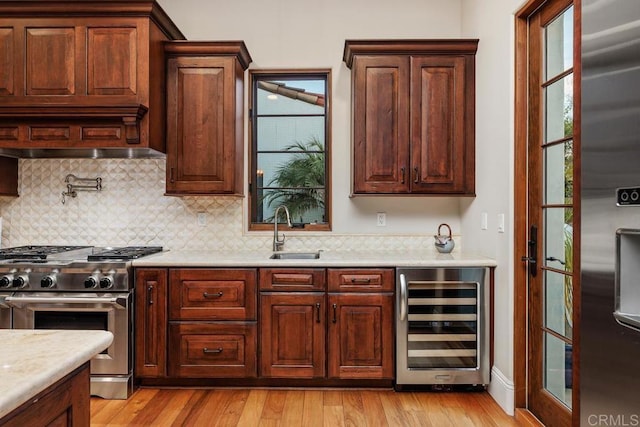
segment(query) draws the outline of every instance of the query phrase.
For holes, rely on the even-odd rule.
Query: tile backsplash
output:
[[[19,198],[0,198],[0,217],[4,218],[1,234],[2,247],[32,244],[85,244],[98,246],[143,245],[160,245],[170,249],[207,250],[271,250],[272,232],[246,233],[244,222],[244,198],[212,196],[170,197],[164,195],[166,161],[162,159],[21,159],[20,164]],[[287,233],[286,250],[316,249],[335,250],[360,250],[364,249],[387,250],[429,250],[433,248],[433,235],[342,234],[330,233]],[[65,177],[70,173],[82,178],[102,178],[102,191],[80,191],[75,199],[68,197],[62,204],[62,193],[66,190]],[[205,225],[198,222],[198,214],[203,214]],[[456,249],[460,249],[459,237],[456,237]]]

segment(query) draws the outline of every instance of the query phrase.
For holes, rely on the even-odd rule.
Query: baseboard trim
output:
[[[505,376],[498,368],[494,366],[491,372],[491,381],[488,387],[488,392],[503,410],[509,415],[513,416],[515,413],[515,406],[514,402],[515,394],[515,390],[514,383]]]

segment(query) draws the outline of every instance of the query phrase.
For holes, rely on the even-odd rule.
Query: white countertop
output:
[[[184,251],[170,250],[144,257],[133,261],[134,267],[316,267],[467,267],[493,267],[497,265],[494,259],[462,252],[455,252],[448,254],[440,254],[432,250],[392,251],[320,251],[320,259],[306,259],[276,260],[268,259],[273,252],[257,251],[252,252],[240,251],[227,251],[223,252],[194,250]]]
[[[1,329],[0,334],[0,418],[6,415],[92,358],[110,345],[113,339],[112,333],[105,331],[38,330],[15,330]]]

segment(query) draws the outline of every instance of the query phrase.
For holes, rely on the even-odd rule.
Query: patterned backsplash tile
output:
[[[22,159],[20,163],[20,198],[0,198],[0,215],[3,219],[2,234],[2,247],[30,244],[84,244],[100,246],[111,245],[160,245],[170,249],[209,250],[271,250],[273,233],[249,233],[244,230],[243,217],[244,199],[235,197],[170,197],[164,195],[166,161],[162,159]],[[320,233],[287,233],[286,250],[318,249],[333,250],[404,250],[433,248],[433,235],[387,235]],[[62,204],[62,193],[66,190],[65,177],[70,173],[82,178],[102,178],[102,192],[82,191],[74,198],[67,197]],[[197,219],[199,213],[204,213],[206,225],[199,225]],[[456,250],[460,247],[457,237]]]

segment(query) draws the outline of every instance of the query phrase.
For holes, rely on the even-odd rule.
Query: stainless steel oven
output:
[[[398,268],[397,273],[397,283],[399,287],[396,299],[396,388],[401,389],[405,385],[449,385],[458,384],[483,386],[489,383],[489,315],[488,268]]]
[[[6,295],[0,301],[0,307],[7,306],[0,314],[11,318],[12,327],[18,329],[56,329],[103,330],[112,332],[114,336],[112,344],[103,352],[91,359],[91,394],[110,399],[126,399],[133,392],[133,363],[134,359],[133,334],[134,285],[130,260],[161,251],[162,247],[133,247],[106,249],[88,247],[26,246],[0,250],[0,290]]]
[[[132,337],[130,333],[132,328],[133,302],[131,293],[36,293],[18,292],[5,299],[13,308],[13,328],[18,329],[56,329],[101,330],[112,332],[114,337],[111,345],[91,360],[91,372],[92,394],[114,398],[126,399],[133,386],[131,375],[133,364]]]

